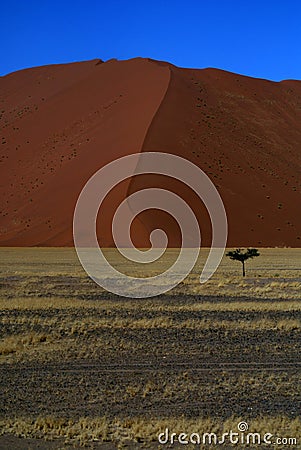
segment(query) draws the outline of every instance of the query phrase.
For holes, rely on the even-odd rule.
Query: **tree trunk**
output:
[[[243,269],[243,277],[245,277],[245,263],[246,262],[242,261]]]

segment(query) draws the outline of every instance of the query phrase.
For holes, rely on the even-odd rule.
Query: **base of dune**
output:
[[[103,291],[84,273],[73,248],[1,248],[1,275],[0,307],[2,319],[2,338],[0,346],[0,368],[2,384],[0,422],[1,426],[0,448],[41,449],[79,448],[84,445],[105,450],[124,448],[159,448],[158,434],[167,428],[174,433],[212,432],[220,436],[231,429],[236,432],[239,421],[247,422],[250,432],[271,433],[275,436],[300,440],[300,339],[301,307],[300,302],[301,270],[300,265],[301,249],[259,249],[261,256],[247,263],[247,276],[242,279],[240,264],[224,258],[218,270],[204,286],[199,283],[199,275],[208,250],[204,250],[190,276],[175,289],[159,297],[144,299],[121,298]],[[173,260],[176,250],[167,251],[165,264]],[[119,262],[114,250],[105,250],[109,258]],[[162,448],[183,448],[179,443],[160,446]],[[284,448],[299,448],[291,440]],[[159,269],[154,266],[148,276]],[[125,265],[127,270],[135,269]]]

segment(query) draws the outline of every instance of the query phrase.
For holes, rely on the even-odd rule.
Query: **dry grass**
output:
[[[301,302],[293,299],[291,300],[285,298],[283,302],[267,301],[262,301],[258,299],[247,298],[242,301],[233,301],[229,302],[226,296],[225,300],[218,303],[205,301],[201,299],[192,303],[190,302],[183,302],[174,304],[171,300],[168,305],[159,300],[137,300],[115,303],[117,302],[99,298],[97,302],[88,300],[83,301],[75,299],[68,299],[57,297],[51,298],[37,297],[26,297],[20,296],[11,300],[0,298],[0,308],[7,311],[12,310],[52,310],[56,309],[61,310],[77,310],[81,309],[86,310],[100,311],[116,309],[132,311],[138,308],[142,311],[165,311],[169,312],[176,311],[182,312],[187,311],[241,311],[301,311]]]
[[[0,299],[1,325],[0,360],[8,377],[21,368],[20,363],[36,369],[25,380],[23,390],[22,379],[7,379],[6,393],[11,383],[14,396],[0,425],[3,433],[52,439],[60,438],[81,445],[87,442],[115,441],[121,448],[128,441],[134,442],[155,443],[159,433],[167,427],[175,432],[236,430],[239,420],[247,420],[251,429],[273,433],[279,436],[300,437],[300,419],[295,417],[300,374],[290,368],[300,355],[300,325],[301,249],[262,249],[260,257],[247,263],[247,279],[241,279],[239,264],[224,258],[219,269],[208,283],[200,286],[198,279],[204,259],[204,253],[188,278],[171,292],[158,298],[142,300],[117,299],[105,293],[85,275],[72,249],[0,249],[3,264],[0,274]],[[48,375],[46,368],[52,365],[69,364],[73,371],[83,361],[92,361],[96,367],[99,361],[118,361],[117,365],[135,359],[139,362],[159,361],[158,366],[147,372],[96,374],[94,379],[89,372],[75,376],[71,383],[67,375],[57,373]],[[22,408],[31,401],[35,404],[37,394],[37,407],[45,402],[49,408],[49,414],[22,414]],[[56,414],[56,395],[64,399],[64,413],[69,410],[69,415]],[[81,416],[72,412],[84,395],[87,408]],[[280,366],[275,372],[256,368],[256,363]],[[238,408],[229,420],[229,412],[242,402],[245,413],[242,418]],[[170,371],[161,370],[160,362],[165,359],[172,361]],[[204,361],[214,368],[205,373],[197,371]],[[112,251],[107,251],[120,269],[125,266]],[[108,407],[119,412],[109,417],[103,413]],[[246,366],[247,370],[237,370],[230,365],[236,363]],[[166,256],[167,262],[174,259],[175,253],[172,249]],[[227,367],[216,372],[214,366],[222,363]],[[125,412],[132,407],[132,414],[120,413],[120,404]],[[250,416],[246,406],[249,400],[253,408]],[[45,367],[45,379],[39,375],[41,367]],[[135,272],[137,267],[129,265],[126,270]],[[154,274],[159,268],[154,267],[147,273]],[[21,412],[10,414],[16,406]],[[152,405],[158,405],[158,409],[152,409]],[[186,362],[192,364],[185,369]]]
[[[90,442],[115,442],[119,448],[128,447],[129,442],[144,442],[144,448],[147,443],[158,443],[158,435],[167,429],[178,435],[183,432],[189,435],[193,433],[215,433],[220,437],[231,430],[237,433],[237,425],[244,419],[232,417],[221,423],[209,418],[188,419],[183,417],[173,419],[139,418],[130,418],[109,420],[105,417],[84,417],[77,420],[71,420],[67,418],[57,418],[49,415],[48,417],[39,417],[33,421],[25,418],[11,419],[1,423],[2,433],[11,433],[23,437],[42,437],[50,440],[64,438],[65,445],[69,443],[84,445]],[[280,417],[261,417],[248,421],[249,433],[260,433],[263,437],[267,432],[279,437],[295,437],[300,436],[301,428],[301,419],[290,421],[286,418]],[[239,449],[250,448],[249,445],[240,445]],[[286,445],[285,448],[296,448],[296,445]],[[199,445],[200,449],[208,448],[208,445]],[[185,448],[196,448],[190,444]],[[256,445],[252,448],[260,448]],[[268,448],[280,448],[278,446]],[[228,447],[232,447],[228,442]]]
[[[64,437],[65,443],[76,442],[74,443],[84,444],[93,441],[107,441],[110,428],[110,423],[105,417],[93,418],[89,417],[85,418],[81,418],[76,421],[68,418],[59,418],[51,416],[46,417],[39,417],[34,420],[30,420],[26,418],[10,419],[0,422],[1,430],[1,434],[10,433],[20,437],[26,437],[45,438],[49,440],[57,439]]]
[[[47,341],[47,334],[29,333],[23,334],[23,333],[19,335],[10,335],[6,337],[0,341],[0,355],[7,355],[12,353],[21,352],[26,352],[28,347],[38,345]]]
[[[260,249],[260,256],[247,262],[247,278],[241,278],[241,264],[224,257],[217,271],[209,281],[201,286],[199,278],[208,253],[208,249],[202,249],[198,260],[192,272],[179,286],[172,290],[169,294],[174,295],[190,294],[197,295],[244,296],[251,298],[290,299],[299,299],[301,284],[301,249]],[[43,280],[43,287],[44,297],[52,297],[54,288],[58,290],[55,296],[67,300],[103,293],[102,289],[87,278],[78,260],[74,249],[56,249],[52,248],[24,249],[14,249],[0,248],[0,256],[3,263],[1,274],[2,278],[11,277],[17,279],[17,283],[12,280],[17,290],[17,297],[22,296],[22,292],[31,297],[42,296],[42,290],[35,282],[36,276]],[[152,276],[169,267],[178,253],[175,249],[169,249],[158,263],[152,263],[150,269],[143,264],[139,265],[128,262],[117,254],[116,250],[105,250],[108,260],[118,269],[133,276]],[[6,299],[8,292],[3,285],[1,297]]]
[[[92,302],[57,300],[54,308],[52,299],[21,299],[12,301],[4,300],[0,301],[0,307],[5,313],[2,318],[3,333],[0,343],[0,361],[10,362],[38,360],[43,361],[56,360],[63,357],[69,358],[73,353],[73,358],[86,357],[93,357],[97,354],[105,356],[113,347],[134,352],[141,350],[145,345],[141,339],[132,339],[126,335],[120,336],[121,331],[140,333],[146,333],[150,330],[159,330],[176,333],[192,331],[202,333],[217,331],[228,333],[278,332],[280,335],[286,332],[300,333],[301,323],[299,316],[301,304],[295,301],[275,302],[230,302],[224,301],[218,302],[192,303],[184,305],[164,304],[158,300],[141,305],[141,302],[131,301],[124,303],[109,301]],[[242,312],[252,315],[243,317],[238,322],[236,316]],[[217,318],[212,317],[212,313],[223,315]],[[136,317],[138,310],[140,317]]]

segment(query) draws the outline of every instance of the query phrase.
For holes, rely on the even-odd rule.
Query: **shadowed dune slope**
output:
[[[300,206],[301,202],[301,81],[288,80],[279,83],[258,79],[254,79],[214,69],[195,70],[178,68],[169,64],[146,59],[137,58],[129,61],[110,60],[104,63],[100,60],[27,69],[0,78],[0,118],[1,124],[0,147],[1,184],[0,189],[0,246],[68,246],[73,244],[72,231],[72,217],[77,198],[86,181],[101,167],[119,157],[136,152],[161,151],[183,156],[203,169],[215,184],[224,202],[229,222],[229,246],[301,246]],[[209,245],[211,240],[211,226],[208,213],[202,203],[189,189],[178,182],[162,177],[150,175],[145,177],[134,177],[120,184],[103,203],[98,222],[99,240],[102,246],[112,246],[110,224],[116,208],[127,195],[145,187],[162,187],[174,191],[187,201],[196,213],[201,226],[203,245]],[[177,223],[165,214],[152,210],[141,214],[132,227],[134,243],[139,246],[149,246],[149,231],[162,227],[168,233],[170,246],[179,246],[180,235]]]
[[[301,81],[283,81],[279,83],[260,79],[255,79],[214,69],[197,70],[181,69],[170,65],[171,79],[168,91],[148,131],[143,147],[143,151],[163,151],[185,157],[203,169],[215,184],[224,202],[229,222],[229,246],[284,246],[301,247],[301,223],[300,218],[301,196]],[[211,239],[211,227],[208,213],[193,193],[178,184],[157,177],[156,184],[181,194],[195,211],[201,225],[203,242],[209,246]],[[161,220],[170,231],[172,246],[179,245],[179,234],[175,222],[162,215],[149,213],[144,222],[150,231]],[[134,178],[131,185],[131,192],[154,183],[153,179],[143,180]]]

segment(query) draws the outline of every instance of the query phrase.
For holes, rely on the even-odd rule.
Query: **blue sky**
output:
[[[251,76],[276,80],[292,78],[301,80],[301,4],[300,0],[274,1],[242,0],[148,1],[93,1],[1,0],[0,5],[1,24],[0,31],[0,75],[23,68],[46,64],[61,63],[99,58],[105,60],[112,58],[125,59],[139,56],[168,61],[182,67],[193,67],[197,68],[214,67]]]

